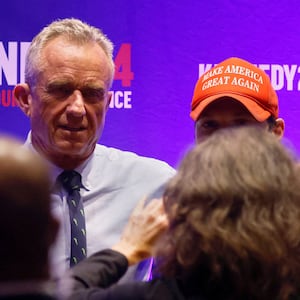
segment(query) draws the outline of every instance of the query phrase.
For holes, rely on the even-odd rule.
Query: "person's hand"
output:
[[[137,205],[133,211],[125,228],[118,243],[111,248],[121,253],[127,258],[129,265],[135,264],[142,260],[151,256],[155,245],[155,243],[168,226],[168,220],[164,210],[163,201],[160,199],[154,199],[146,206],[144,206],[145,200],[143,198]]]

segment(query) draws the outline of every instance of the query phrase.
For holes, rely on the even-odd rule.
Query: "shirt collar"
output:
[[[94,153],[92,153],[88,159],[84,161],[81,165],[74,169],[76,171],[81,174],[82,178],[82,183],[87,190],[90,190],[91,186],[88,182],[87,174],[88,166],[90,163],[94,155]],[[57,177],[63,170],[44,157],[43,158],[46,163],[47,163],[51,176],[52,185],[52,189],[56,189],[56,179]],[[34,147],[32,143],[31,135],[31,131],[29,131],[27,138],[24,144],[25,147],[36,153],[38,153],[36,149]]]

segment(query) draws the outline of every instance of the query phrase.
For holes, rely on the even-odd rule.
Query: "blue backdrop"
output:
[[[17,0],[6,0],[1,2],[0,15],[0,131],[25,139],[29,127],[29,121],[16,106],[11,94],[14,84],[23,80],[24,55],[29,42],[41,28],[55,19],[69,17],[76,17],[102,29],[115,44],[115,59],[119,67],[112,90],[114,91],[114,100],[107,116],[104,133],[100,140],[100,143],[164,160],[175,166],[186,150],[193,142],[194,136],[193,122],[189,117],[190,103],[195,82],[200,74],[212,65],[232,56],[238,56],[258,65],[269,74],[280,99],[280,116],[286,120],[286,136],[299,150],[300,144],[300,130],[298,125],[300,78],[300,28],[299,24],[300,8],[298,1],[242,0],[179,1],[173,0],[130,0],[126,1],[116,0],[74,0],[70,1],[38,0],[31,0],[21,3]]]

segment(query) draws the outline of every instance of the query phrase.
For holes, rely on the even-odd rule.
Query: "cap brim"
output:
[[[196,121],[199,117],[205,108],[211,103],[223,97],[229,97],[239,102],[246,107],[246,108],[257,121],[262,122],[264,121],[271,116],[270,112],[264,109],[256,103],[253,99],[243,96],[230,93],[222,93],[224,94],[220,94],[212,96],[211,96],[201,101],[196,107],[196,108],[191,111],[190,115],[193,120]]]

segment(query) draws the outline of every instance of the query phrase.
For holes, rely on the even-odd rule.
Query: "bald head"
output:
[[[4,137],[0,137],[0,245],[0,256],[2,260],[0,271],[0,280],[3,281],[9,280],[40,279],[48,277],[48,249],[55,239],[57,228],[57,223],[51,215],[50,210],[50,185],[47,168],[40,158],[20,145],[17,141]]]

